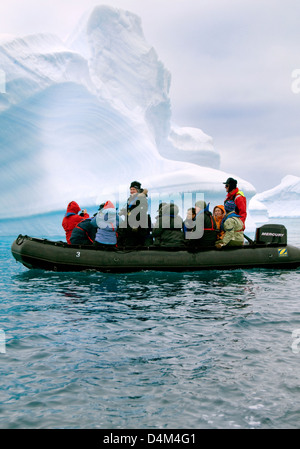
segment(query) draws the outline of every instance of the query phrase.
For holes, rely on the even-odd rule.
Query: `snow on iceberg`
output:
[[[22,217],[64,210],[71,199],[85,206],[95,206],[112,195],[118,195],[121,190],[127,194],[129,183],[136,178],[151,191],[167,194],[182,192],[203,192],[206,200],[213,204],[222,202],[225,195],[223,182],[230,176],[234,176],[249,200],[255,193],[254,186],[236,176],[219,171],[219,155],[213,147],[212,139],[200,130],[193,128],[181,128],[171,124],[171,109],[169,93],[171,75],[159,59],[154,49],[144,39],[140,18],[130,12],[104,6],[99,6],[83,18],[66,43],[51,34],[41,34],[15,38],[7,35],[0,42],[0,67],[6,72],[6,94],[0,95],[0,164],[2,171],[0,180],[1,196],[0,203],[3,219]]]
[[[187,161],[205,167],[210,167],[218,169],[220,165],[220,155],[214,148],[213,143],[213,139],[198,128],[186,127],[180,127],[173,125],[171,128],[167,141],[163,145],[159,147],[160,153],[165,157],[172,160],[183,161]]]
[[[284,177],[279,185],[262,193],[256,194],[252,199],[249,208],[251,208],[253,203],[257,204],[257,202],[261,203],[268,212],[270,218],[296,217],[300,217],[300,177],[289,175]]]
[[[1,39],[0,34],[0,68],[5,72],[6,78],[6,94],[0,96],[0,110],[6,110],[12,105],[16,105],[35,94],[56,83],[71,81],[90,87],[91,83],[87,61],[80,54],[70,51],[59,38],[51,34],[37,34],[26,36],[23,38],[6,37]]]

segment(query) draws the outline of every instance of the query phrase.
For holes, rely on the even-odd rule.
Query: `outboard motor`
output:
[[[270,244],[287,245],[287,230],[284,225],[276,224],[266,224],[256,229],[255,243],[260,244]]]

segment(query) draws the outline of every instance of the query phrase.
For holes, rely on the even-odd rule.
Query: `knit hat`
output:
[[[103,209],[111,208],[115,208],[114,207],[113,203],[109,200],[104,203],[100,204],[98,211],[99,209],[99,211]]]
[[[105,204],[103,208],[103,209],[107,209],[110,208],[114,209],[114,205],[113,204],[109,199]]]
[[[201,200],[200,200],[195,203],[195,207],[197,207],[202,210],[204,210],[207,206],[206,202]]]
[[[162,209],[167,203],[165,202],[161,202],[163,203],[160,203],[158,207],[157,212],[160,212]]]
[[[141,188],[141,183],[137,181],[133,181],[132,183],[131,181],[130,188],[136,188],[138,190],[142,189]]]
[[[230,212],[235,211],[235,206],[236,208],[235,202],[231,200],[229,200],[224,204],[225,210],[226,212]]]

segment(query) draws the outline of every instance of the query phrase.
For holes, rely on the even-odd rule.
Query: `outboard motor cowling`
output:
[[[284,225],[276,224],[266,224],[256,229],[256,233],[255,242],[259,244],[270,244],[287,245],[287,230]]]

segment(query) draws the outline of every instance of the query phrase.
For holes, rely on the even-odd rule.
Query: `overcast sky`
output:
[[[21,36],[38,32],[51,32],[65,39],[86,10],[98,4],[104,4],[123,8],[135,13],[141,17],[145,38],[155,49],[172,76],[170,95],[172,107],[172,119],[177,125],[198,127],[213,137],[215,146],[221,156],[221,169],[242,177],[253,184],[258,192],[271,188],[280,183],[281,178],[288,174],[300,176],[300,91],[300,74],[298,84],[292,73],[300,67],[300,0],[108,0],[104,1],[90,0],[1,0],[0,19],[0,33],[7,33]]]

